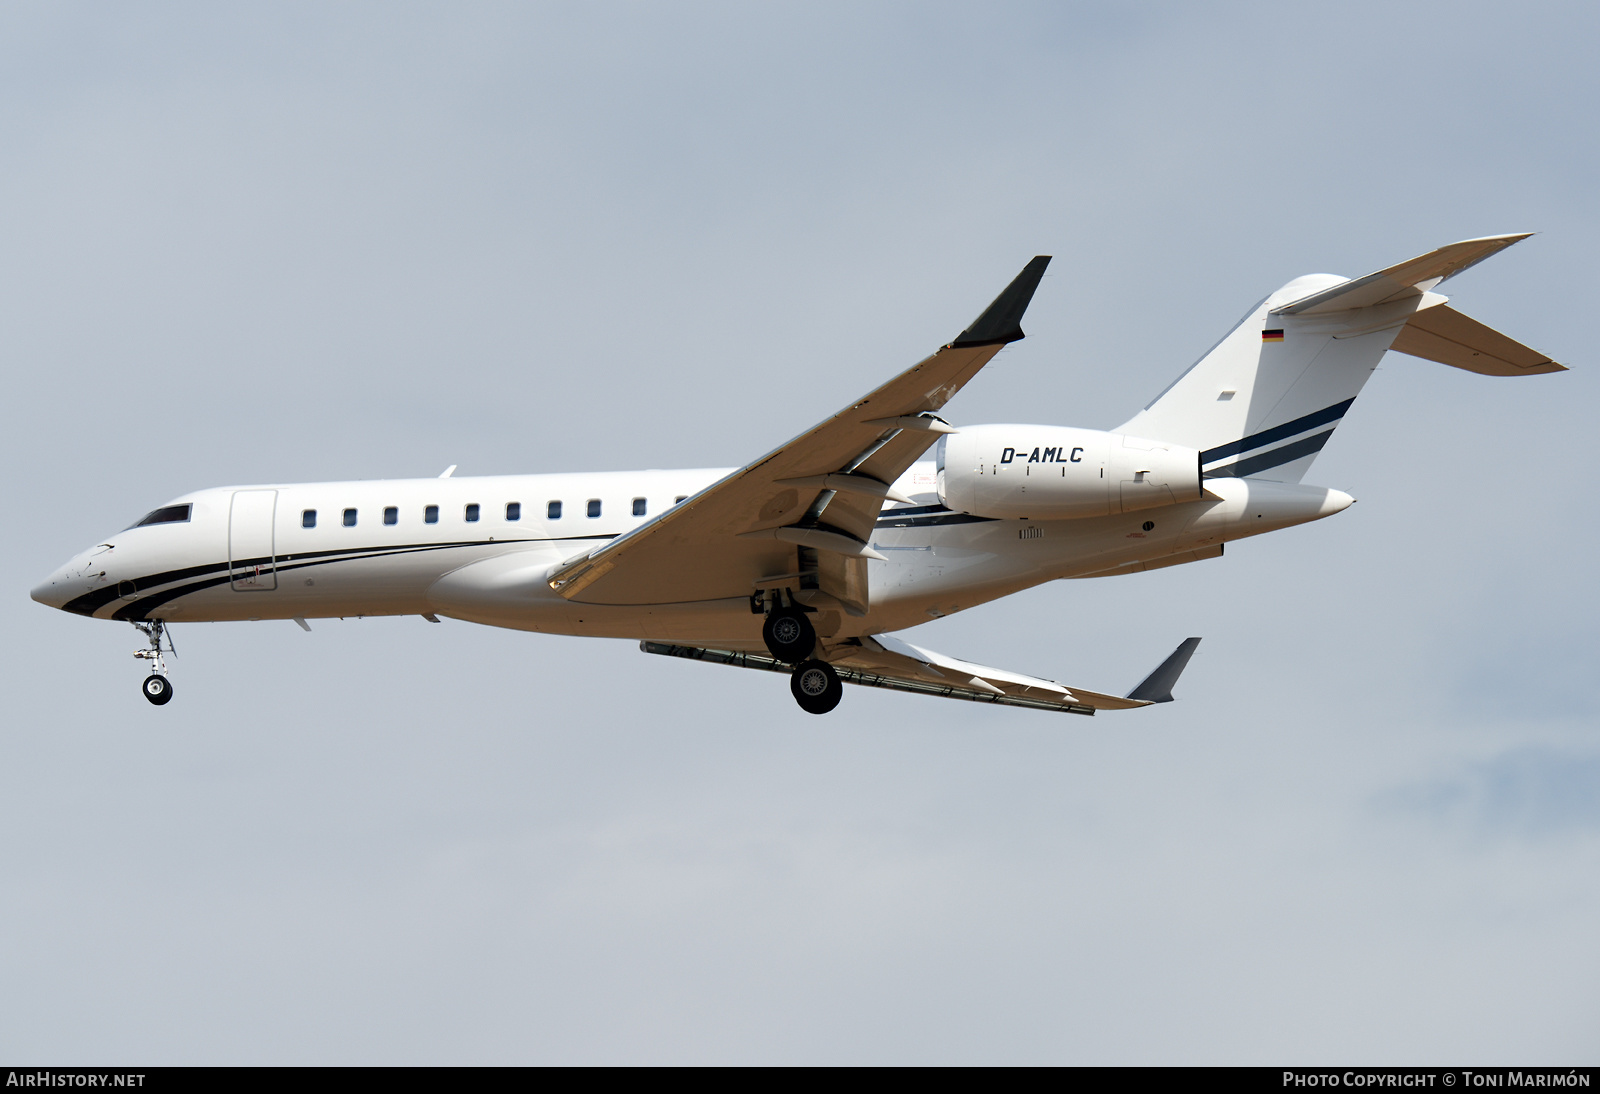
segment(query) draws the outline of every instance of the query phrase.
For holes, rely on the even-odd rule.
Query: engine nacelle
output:
[[[1190,448],[1100,431],[1057,426],[996,424],[967,427],[941,438],[937,448],[939,497],[945,506],[955,511],[993,518],[1067,519],[1123,513],[1199,499],[1202,495],[1199,452]]]

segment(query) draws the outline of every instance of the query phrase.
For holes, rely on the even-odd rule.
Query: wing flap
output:
[[[1555,362],[1549,357],[1443,304],[1413,313],[1392,344],[1391,350],[1484,375],[1515,376],[1566,371],[1566,367]]]
[[[1171,689],[1200,640],[1189,638],[1128,696],[1118,696],[1065,685],[1055,681],[973,663],[909,644],[891,635],[883,634],[828,645],[821,654],[844,682],[972,701],[1088,715],[1100,710],[1129,709],[1172,701]],[[794,667],[761,653],[700,648],[646,641],[639,646],[644,652],[788,674]]]
[[[550,577],[551,587],[568,600],[609,604],[651,604],[745,596],[763,575],[796,570],[794,548],[774,539],[740,539],[746,532],[797,526],[815,506],[825,488],[781,485],[779,481],[858,472],[857,457],[906,438],[894,447],[908,468],[941,434],[873,423],[866,420],[938,408],[1003,347],[992,344],[962,349],[946,347],[849,408],[635,530],[571,562]],[[883,502],[853,493],[829,491],[827,510],[838,504],[841,523],[835,527],[865,542]],[[852,511],[872,514],[872,520],[850,519]]]
[[[1093,716],[1096,707],[1059,694],[1063,689],[1031,695],[998,688],[980,678],[945,678],[930,672],[919,672],[906,667],[870,666],[845,659],[831,662],[841,681],[853,684],[962,700]],[[794,667],[763,654],[692,647],[646,641],[639,644],[643,652],[790,675]]]

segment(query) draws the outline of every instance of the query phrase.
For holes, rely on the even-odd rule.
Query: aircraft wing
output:
[[[1005,345],[1024,337],[1019,323],[1051,258],[1038,255],[957,339],[818,425],[649,522],[559,567],[548,579],[551,588],[570,601],[605,604],[656,604],[748,596],[776,581],[799,585],[804,547],[814,552],[817,584],[855,615],[867,609],[866,560],[880,556],[867,545],[884,500],[905,500],[890,487],[950,427],[933,415]]]
[[[1173,701],[1172,688],[1201,640],[1189,637],[1127,696],[1118,696],[1060,684],[1055,681],[975,664],[917,647],[888,635],[877,635],[829,646],[823,654],[843,682],[959,699],[1087,715],[1100,710],[1128,709]],[[690,647],[645,641],[640,648],[645,652],[791,675],[794,667],[764,654]]]

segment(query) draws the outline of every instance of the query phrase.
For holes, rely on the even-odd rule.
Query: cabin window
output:
[[[480,518],[480,506],[476,503],[472,503],[465,506],[465,520],[468,522],[477,522]]]
[[[675,504],[681,503],[687,499],[687,495],[680,495],[675,498]]]
[[[508,521],[519,521],[521,516],[521,506],[519,502],[511,502],[506,505],[505,519]]]
[[[430,505],[425,507],[425,523],[430,524],[434,524],[438,523],[439,515],[439,507],[436,505]]]
[[[641,497],[635,497],[632,502],[632,512],[635,517],[641,517],[646,515],[647,511],[647,502],[645,498]]]
[[[590,518],[597,518],[601,516],[602,507],[602,503],[600,499],[589,499],[587,503],[587,516]]]
[[[547,510],[547,519],[552,520],[556,520],[561,518],[563,505],[561,501],[557,500],[553,500],[548,503]]]
[[[357,523],[357,518],[358,512],[356,508],[347,508],[343,510],[343,525],[346,527],[355,527]]]
[[[317,509],[305,509],[302,514],[302,527],[308,529],[315,529],[317,521]]]
[[[398,508],[393,506],[385,507],[383,519],[384,524],[392,526],[397,524],[398,520]]]
[[[150,526],[163,523],[186,522],[190,520],[191,514],[191,505],[185,504],[160,508],[148,514],[139,521],[134,527]]]

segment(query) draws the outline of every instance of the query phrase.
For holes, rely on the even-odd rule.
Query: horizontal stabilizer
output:
[[[1566,367],[1555,362],[1548,356],[1518,342],[1446,305],[1442,304],[1413,313],[1392,344],[1392,350],[1481,374],[1497,376],[1517,376],[1565,371]]]
[[[1230,476],[1287,483],[1300,482],[1390,348],[1477,372],[1505,375],[1560,371],[1561,365],[1447,308],[1444,296],[1434,291],[1443,281],[1526,237],[1517,233],[1462,241],[1354,280],[1327,274],[1308,274],[1288,282],[1256,306],[1229,333],[1140,413],[1115,432],[1199,449],[1207,478]]]
[[[1448,245],[1426,254],[1366,276],[1338,284],[1274,309],[1271,314],[1280,315],[1321,314],[1394,302],[1432,290],[1440,283],[1532,234],[1520,233],[1468,240]]]
[[[1187,639],[1152,673],[1129,693],[1127,698],[1152,703],[1163,703],[1173,701],[1172,689],[1201,641],[1200,637],[1192,637]]]

